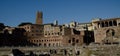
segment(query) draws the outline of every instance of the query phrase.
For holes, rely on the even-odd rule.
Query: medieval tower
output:
[[[36,17],[36,24],[42,24],[43,22],[42,21],[43,17],[43,13],[38,11]]]

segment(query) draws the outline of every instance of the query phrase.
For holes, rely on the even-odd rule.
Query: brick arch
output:
[[[113,29],[108,29],[106,32],[106,37],[110,37],[109,36],[111,37],[115,35],[115,30]]]
[[[108,44],[114,43],[113,42],[113,38],[115,35],[115,30],[113,29],[110,29],[106,30],[106,39],[105,37],[103,41],[102,39],[103,43]]]

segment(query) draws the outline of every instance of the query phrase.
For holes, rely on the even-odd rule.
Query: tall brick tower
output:
[[[38,11],[36,17],[36,24],[42,24],[43,22],[42,21],[43,17],[43,13]]]

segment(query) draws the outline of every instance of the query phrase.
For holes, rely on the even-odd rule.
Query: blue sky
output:
[[[58,20],[59,24],[63,24],[68,23],[72,21],[81,22],[81,23],[85,22],[89,22],[94,18],[109,18],[120,17],[120,0],[0,0],[0,22],[6,24],[4,25],[12,26],[16,26],[22,22],[30,22],[35,23],[36,16],[36,12],[38,11],[42,11],[43,13],[43,19],[44,24],[47,23],[52,23],[54,20]]]

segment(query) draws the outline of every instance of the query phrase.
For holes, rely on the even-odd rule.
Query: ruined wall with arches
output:
[[[113,40],[113,42],[115,38],[118,39],[116,38],[120,38],[120,33],[119,35],[120,31],[120,27],[108,27],[106,28],[101,28],[97,30],[94,31],[95,35],[94,33],[95,38],[95,42],[99,42],[100,43],[107,40],[109,43],[109,40],[107,39],[114,38]]]
[[[94,28],[95,26],[94,31],[95,42],[100,43],[107,43],[116,42],[116,39],[120,38],[120,33],[119,35],[120,31],[120,18],[114,18],[116,19],[111,19],[103,20],[95,22],[93,22],[93,24]]]

